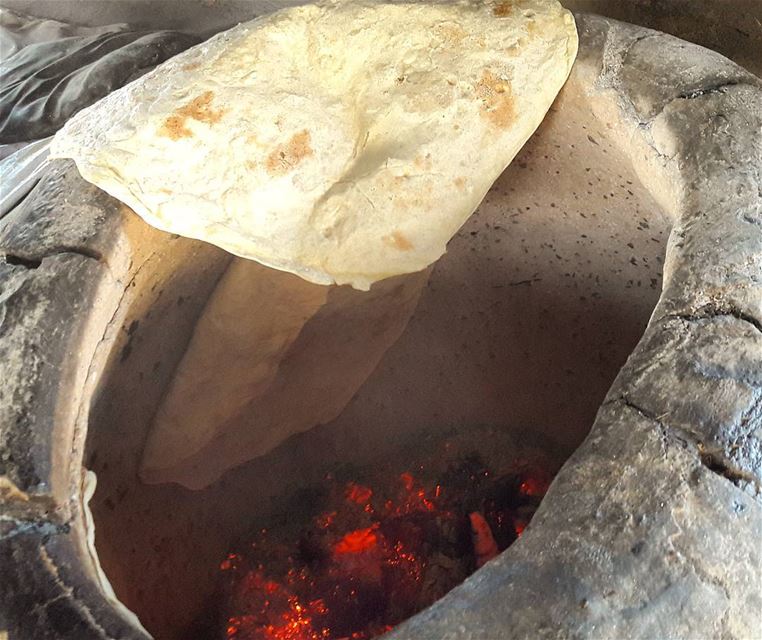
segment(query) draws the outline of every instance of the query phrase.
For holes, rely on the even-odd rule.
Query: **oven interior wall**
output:
[[[92,503],[99,556],[117,594],[158,639],[186,638],[213,594],[217,566],[232,542],[248,530],[279,493],[314,482],[337,461],[361,463],[391,450],[417,430],[485,424],[507,429],[565,459],[585,437],[606,391],[644,329],[660,292],[662,263],[670,222],[637,179],[606,123],[595,119],[578,81],[569,82],[538,132],[496,183],[478,210],[452,241],[446,254],[437,264],[408,327],[338,420],[287,440],[268,455],[238,467],[204,490],[194,492],[175,485],[142,485],[137,476],[138,463],[154,411],[189,338],[193,323],[224,267],[222,257],[213,274],[194,261],[179,264],[174,272],[152,278],[149,266],[135,282],[137,294],[111,358],[91,415],[87,465],[98,474],[99,486]]]

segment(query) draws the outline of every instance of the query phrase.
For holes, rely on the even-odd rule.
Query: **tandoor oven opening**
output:
[[[639,181],[605,124],[594,118],[582,91],[568,84],[539,130],[495,185],[431,271],[408,320],[338,415],[263,449],[254,459],[245,459],[231,435],[222,450],[237,460],[228,470],[206,477],[203,455],[183,483],[146,478],[141,466],[154,420],[210,299],[232,261],[230,255],[193,241],[180,241],[146,258],[130,284],[130,307],[113,339],[90,415],[85,465],[97,475],[97,489],[91,503],[99,561],[116,594],[157,639],[364,639],[378,636],[436,600],[520,537],[557,470],[585,437],[609,386],[641,335],[659,295],[669,221]],[[322,382],[307,378],[286,405],[297,410]],[[162,449],[154,447],[153,458],[161,463]],[[330,339],[352,341],[351,332]],[[241,313],[257,314],[260,304]]]

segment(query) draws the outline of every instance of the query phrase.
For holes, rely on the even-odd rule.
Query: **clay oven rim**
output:
[[[644,184],[674,220],[664,271],[663,291],[644,336],[615,381],[585,442],[567,462],[521,540],[442,600],[392,632],[393,638],[545,637],[639,635],[750,635],[762,622],[755,606],[762,592],[761,552],[754,543],[762,533],[760,415],[762,356],[762,82],[717,54],[660,33],[593,16],[579,15],[580,53],[571,81],[585,86],[601,116],[616,124],[617,136]],[[81,504],[81,472],[89,401],[98,385],[98,346],[121,330],[113,321],[119,296],[146,257],[127,252],[117,203],[109,199],[105,211],[91,211],[84,220],[66,220],[66,208],[41,212],[2,240],[9,256],[16,256],[4,293],[5,300],[16,298],[18,313],[9,306],[3,318],[11,349],[3,365],[9,370],[10,430],[2,450],[12,462],[8,476],[2,479],[4,606],[13,615],[36,610],[30,637],[59,638],[39,612],[65,614],[73,638],[146,637],[125,619],[94,580],[94,562],[87,552]],[[213,286],[212,266],[201,278],[207,287]],[[67,180],[62,170],[54,180]]]

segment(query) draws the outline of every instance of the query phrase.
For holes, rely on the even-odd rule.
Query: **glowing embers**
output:
[[[455,454],[449,441],[436,451],[428,450],[423,464],[410,465],[415,471],[392,472],[388,465],[359,474],[328,475],[322,486],[308,490],[288,506],[285,518],[252,536],[253,540],[229,555],[220,565],[224,578],[223,637],[238,640],[366,640],[380,635],[437,600],[512,543],[521,534],[545,493],[550,477],[546,460],[509,457],[509,468],[493,471],[478,454]]]

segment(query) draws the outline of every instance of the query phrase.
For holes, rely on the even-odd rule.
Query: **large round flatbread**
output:
[[[361,289],[390,276],[422,270],[442,255],[448,242],[541,121],[567,77],[576,54],[577,36],[572,15],[553,0],[468,1],[455,3],[388,3],[371,0],[329,2],[290,8],[235,27],[179,55],[74,117],[53,140],[52,156],[74,158],[83,177],[126,203],[149,223],[164,230],[214,243],[233,253],[323,284],[348,283]]]

